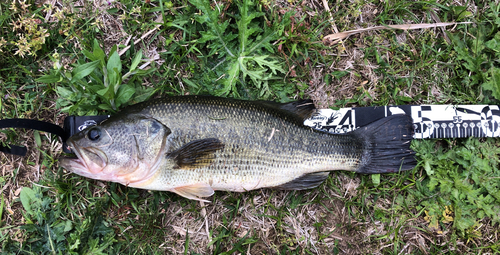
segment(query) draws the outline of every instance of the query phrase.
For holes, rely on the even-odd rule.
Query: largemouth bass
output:
[[[316,111],[311,99],[284,104],[261,101],[247,101],[205,96],[182,96],[162,98],[130,106],[99,125],[87,129],[71,137],[67,142],[78,158],[61,159],[62,166],[73,173],[89,178],[120,183],[130,187],[153,190],[170,191],[187,198],[204,201],[203,197],[211,196],[217,190],[241,192],[268,187],[281,189],[298,190],[313,188],[321,184],[332,170],[346,170],[361,173],[385,173],[412,169],[416,164],[414,153],[410,148],[413,131],[411,117],[404,115],[394,115],[377,121],[347,134],[331,134],[304,126],[303,121]]]

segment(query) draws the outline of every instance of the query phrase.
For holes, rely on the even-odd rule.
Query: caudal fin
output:
[[[365,141],[366,151],[360,168],[355,172],[368,174],[396,172],[413,169],[416,165],[415,153],[410,149],[411,141],[413,137],[413,127],[412,118],[407,115],[394,115],[378,120],[366,126],[353,131],[353,134]]]

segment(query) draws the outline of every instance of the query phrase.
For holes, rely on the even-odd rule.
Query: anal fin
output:
[[[301,190],[314,188],[318,186],[324,181],[326,180],[329,174],[329,172],[314,172],[316,173],[311,173],[303,175],[291,181],[281,185],[275,187],[273,187],[277,189],[288,190]]]
[[[209,184],[201,183],[197,183],[199,184],[188,185],[174,188],[170,191],[175,193],[181,196],[189,199],[201,201],[206,202],[210,202],[210,201],[199,198],[202,197],[208,197],[213,195],[214,194],[214,190],[212,188]]]

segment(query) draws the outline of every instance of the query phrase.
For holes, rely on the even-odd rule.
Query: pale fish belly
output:
[[[359,159],[354,157],[348,157],[344,155],[335,153],[327,155],[315,155],[306,153],[287,155],[279,155],[264,153],[256,153],[255,151],[251,153],[239,153],[238,157],[233,154],[229,154],[222,152],[216,154],[216,160],[210,166],[196,169],[173,169],[166,167],[159,169],[157,174],[149,181],[145,182],[139,188],[155,190],[169,190],[173,188],[203,183],[208,184],[215,190],[242,192],[269,187],[275,187],[292,181],[306,174],[315,172],[335,170],[355,170],[359,164]]]

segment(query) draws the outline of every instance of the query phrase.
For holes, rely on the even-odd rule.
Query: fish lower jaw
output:
[[[81,159],[65,158],[60,161],[62,167],[69,171],[73,173],[87,178],[104,181],[117,182],[127,186],[127,181],[123,177],[117,176],[114,174],[106,173],[102,171],[100,172],[94,172],[90,171],[86,165],[85,165]]]
[[[157,178],[159,171],[153,171],[155,172],[149,175],[151,176],[142,176],[138,177],[131,174],[127,176],[121,176],[121,178],[126,182],[119,182],[125,185],[131,187],[143,189],[150,189],[149,186],[153,183],[154,183]],[[166,190],[164,189],[156,189],[159,190]]]
[[[87,177],[92,174],[89,172],[87,167],[81,159],[77,158],[63,158],[59,160],[61,166],[65,169],[73,173],[77,174],[81,176]],[[88,177],[91,178],[93,177]]]

